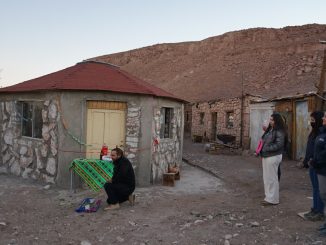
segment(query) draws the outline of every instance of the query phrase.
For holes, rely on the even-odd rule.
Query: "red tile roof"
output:
[[[26,92],[50,90],[72,90],[105,91],[109,91],[123,93],[144,94],[153,96],[170,98],[181,101],[183,100],[167,92],[144,81],[139,79],[124,71],[123,71],[118,67],[108,63],[97,62],[93,61],[85,61],[76,64],[76,65],[50,74],[33,79],[11,86],[0,89],[0,93]]]

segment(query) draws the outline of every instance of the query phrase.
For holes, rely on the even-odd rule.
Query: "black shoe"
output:
[[[325,223],[321,225],[317,230],[320,231],[326,230],[326,223]]]
[[[323,221],[325,218],[324,214],[320,213],[316,213],[310,216],[307,216],[306,218],[307,220],[315,222],[316,221]]]
[[[312,216],[316,215],[318,213],[316,212],[312,209],[311,208],[310,212],[304,214],[304,216],[307,220],[308,219]]]

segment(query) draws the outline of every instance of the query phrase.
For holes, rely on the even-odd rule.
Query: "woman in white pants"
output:
[[[285,147],[286,130],[286,126],[284,121],[281,115],[277,113],[273,113],[270,118],[270,123],[268,128],[265,132],[262,137],[264,144],[260,154],[262,158],[263,174],[265,196],[264,200],[260,203],[265,206],[274,205],[279,204],[279,189],[278,172],[278,168],[282,160],[282,154]]]

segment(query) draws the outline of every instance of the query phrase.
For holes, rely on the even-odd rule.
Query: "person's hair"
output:
[[[119,148],[117,147],[111,150],[116,152],[118,156],[123,157],[123,151]]]
[[[272,117],[274,121],[274,125],[273,130],[276,130],[283,131],[284,135],[284,150],[287,150],[288,140],[288,134],[287,130],[286,119],[278,113],[274,112],[271,116]],[[272,128],[271,124],[269,124],[268,128],[267,128],[262,137],[263,138]]]
[[[270,116],[273,118],[274,122],[274,127],[272,127],[276,130],[280,130],[286,132],[287,130],[286,131],[286,126],[285,119],[278,113],[274,113]]]
[[[322,119],[324,115],[324,112],[320,111],[315,111],[311,113],[310,116],[314,118],[316,124],[314,128],[312,128],[311,133],[310,131],[309,137],[313,137],[313,138],[317,137],[320,126],[321,128],[323,123]]]

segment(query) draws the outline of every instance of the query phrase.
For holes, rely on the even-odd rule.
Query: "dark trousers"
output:
[[[318,177],[316,172],[315,169],[314,169],[310,167],[309,170],[309,174],[312,185],[313,193],[313,206],[312,208],[315,212],[324,214],[324,204],[320,196],[319,186]]]
[[[132,194],[133,191],[126,185],[122,184],[106,183],[104,186],[104,188],[108,196],[107,203],[110,204],[114,204],[121,203],[127,200],[128,200],[129,195]]]

